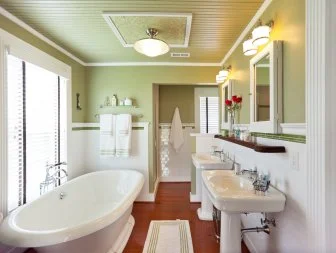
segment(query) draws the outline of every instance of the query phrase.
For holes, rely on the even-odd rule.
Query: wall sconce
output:
[[[253,44],[253,39],[250,39],[246,40],[243,44],[243,52],[245,56],[250,56],[256,54],[257,52],[258,47]]]
[[[258,25],[252,32],[252,41],[253,45],[257,47],[267,43],[269,41],[271,29],[272,28],[274,24],[273,20],[264,25],[263,26],[261,21],[260,19]]]
[[[216,75],[216,82],[219,83],[223,83],[228,76],[232,68],[231,65],[226,68],[225,67],[221,70],[220,70],[218,75]]]

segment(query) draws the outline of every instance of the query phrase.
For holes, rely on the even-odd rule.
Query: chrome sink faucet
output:
[[[258,172],[257,167],[253,167],[255,168],[247,170],[242,170],[240,174],[242,175],[247,174],[250,176],[248,177],[249,179],[254,181],[255,180],[258,178]]]

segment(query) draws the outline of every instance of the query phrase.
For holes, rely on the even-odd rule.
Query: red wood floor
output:
[[[219,244],[215,241],[213,223],[208,221],[202,221],[198,219],[196,211],[201,205],[197,203],[190,203],[189,199],[190,187],[190,183],[160,183],[155,203],[135,203],[134,205],[132,214],[135,219],[135,225],[130,238],[126,247],[123,253],[141,253],[143,249],[144,244],[149,226],[151,220],[173,220],[178,219],[185,220],[189,220],[193,244],[194,250],[195,253],[219,253]],[[249,252],[246,246],[242,242],[242,252],[247,253]]]

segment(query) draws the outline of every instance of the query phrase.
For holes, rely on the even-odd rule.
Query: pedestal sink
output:
[[[241,252],[241,228],[240,213],[246,213],[273,212],[278,212],[283,211],[286,199],[284,194],[272,187],[271,186],[264,196],[256,195],[251,181],[245,177],[235,175],[233,171],[214,170],[210,171],[203,171],[202,176],[203,182],[211,201],[215,207],[221,211],[221,226],[220,249],[220,253],[237,253]]]
[[[228,161],[222,162],[220,158],[216,156],[212,155],[208,153],[196,153],[192,155],[192,162],[196,169],[196,193],[193,198],[197,201],[201,201],[201,208],[198,209],[197,212],[199,219],[204,220],[212,220],[212,204],[207,193],[203,189],[202,177],[201,172],[204,170],[231,170],[233,166],[232,161]]]

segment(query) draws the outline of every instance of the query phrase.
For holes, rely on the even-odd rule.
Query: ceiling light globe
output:
[[[149,57],[154,57],[168,53],[170,48],[169,48],[168,44],[161,40],[154,38],[145,38],[147,39],[142,39],[135,42],[134,47],[134,48],[136,51]]]
[[[255,28],[252,32],[253,44],[253,45],[257,47],[267,43],[269,41],[271,28],[269,26],[265,25]]]
[[[257,46],[256,46],[252,43],[253,41],[253,39],[248,39],[250,40],[246,40],[243,44],[243,52],[245,56],[249,56],[253,55],[257,53]]]

